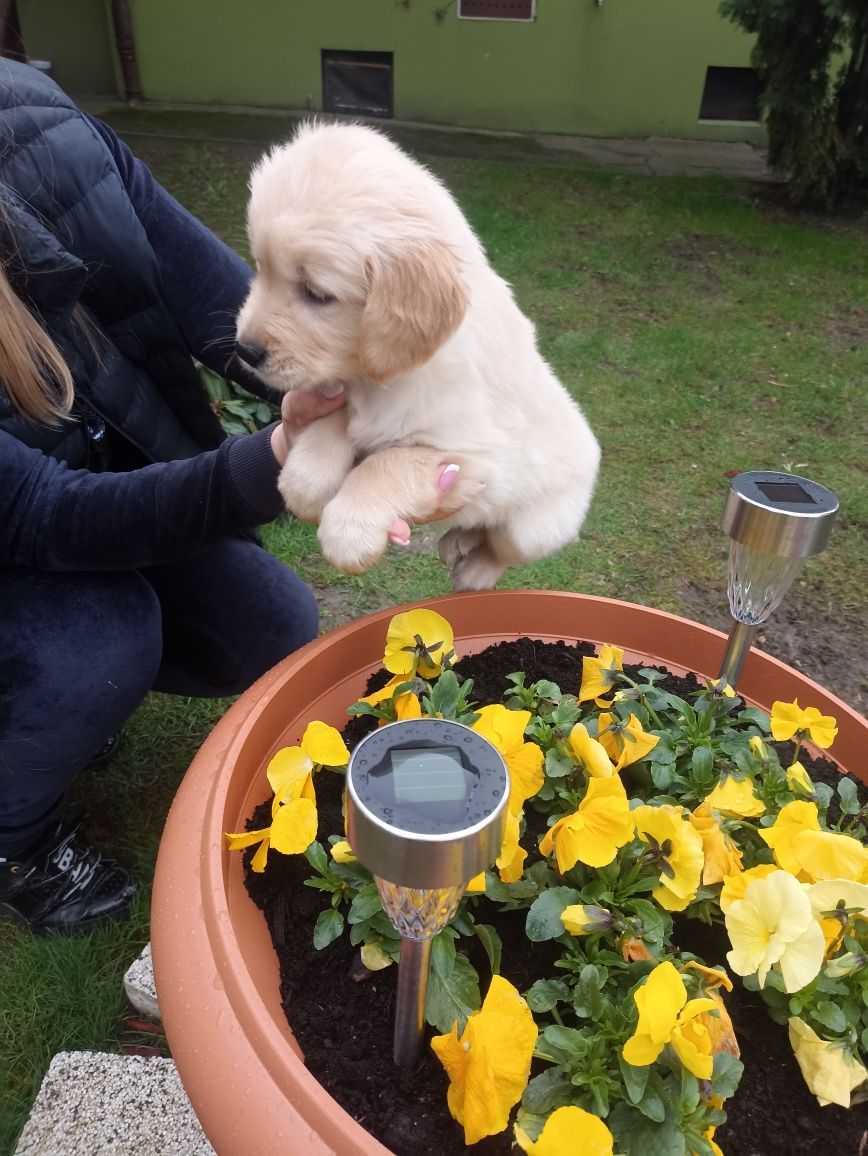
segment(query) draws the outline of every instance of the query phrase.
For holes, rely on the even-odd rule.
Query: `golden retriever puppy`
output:
[[[289,511],[319,524],[318,536],[325,558],[340,571],[357,574],[373,566],[387,547],[389,527],[397,519],[426,520],[447,502],[450,515],[439,551],[458,591],[492,587],[507,566],[537,560],[574,540],[586,515],[597,473],[600,449],[586,419],[536,349],[534,325],[519,311],[508,286],[491,267],[479,242],[451,195],[436,177],[379,132],[360,125],[308,123],[257,163],[252,175],[247,227],[257,272],[237,321],[238,353],[272,387],[285,392],[346,384],[347,406],[304,429],[281,472],[279,488]],[[460,466],[457,482],[442,499],[434,482],[438,465],[446,463]]]

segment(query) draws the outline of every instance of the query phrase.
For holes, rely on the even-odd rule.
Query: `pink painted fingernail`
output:
[[[438,479],[438,488],[442,491],[448,490],[454,483],[460,470],[460,466],[456,464],[448,464],[443,469]]]
[[[389,540],[395,544],[401,546],[408,546],[410,543],[410,537],[403,538],[395,534],[389,534]]]
[[[318,391],[325,399],[333,399],[343,394],[345,387],[343,383],[330,383],[318,386]]]

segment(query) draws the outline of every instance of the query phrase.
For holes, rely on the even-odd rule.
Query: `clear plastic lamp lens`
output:
[[[728,594],[731,614],[738,622],[748,625],[756,625],[765,621],[781,603],[806,560],[802,557],[788,558],[770,554],[757,550],[734,540],[731,544],[728,586]]]
[[[403,938],[419,941],[430,939],[446,926],[454,916],[465,890],[464,886],[429,889],[413,889],[396,885],[375,876],[375,882],[385,911],[392,924]]]

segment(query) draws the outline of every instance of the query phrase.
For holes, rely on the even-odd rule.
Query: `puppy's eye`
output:
[[[326,305],[335,301],[335,297],[326,293],[321,292],[315,289],[306,283],[302,282],[301,287],[302,296],[310,303],[316,305]]]

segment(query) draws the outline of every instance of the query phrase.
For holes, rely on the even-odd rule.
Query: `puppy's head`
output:
[[[383,382],[428,360],[460,324],[468,303],[460,262],[466,225],[452,199],[435,178],[375,130],[346,125],[304,127],[293,141],[270,152],[253,171],[247,229],[258,270],[237,322],[238,352],[274,389],[291,390],[362,378]]]

